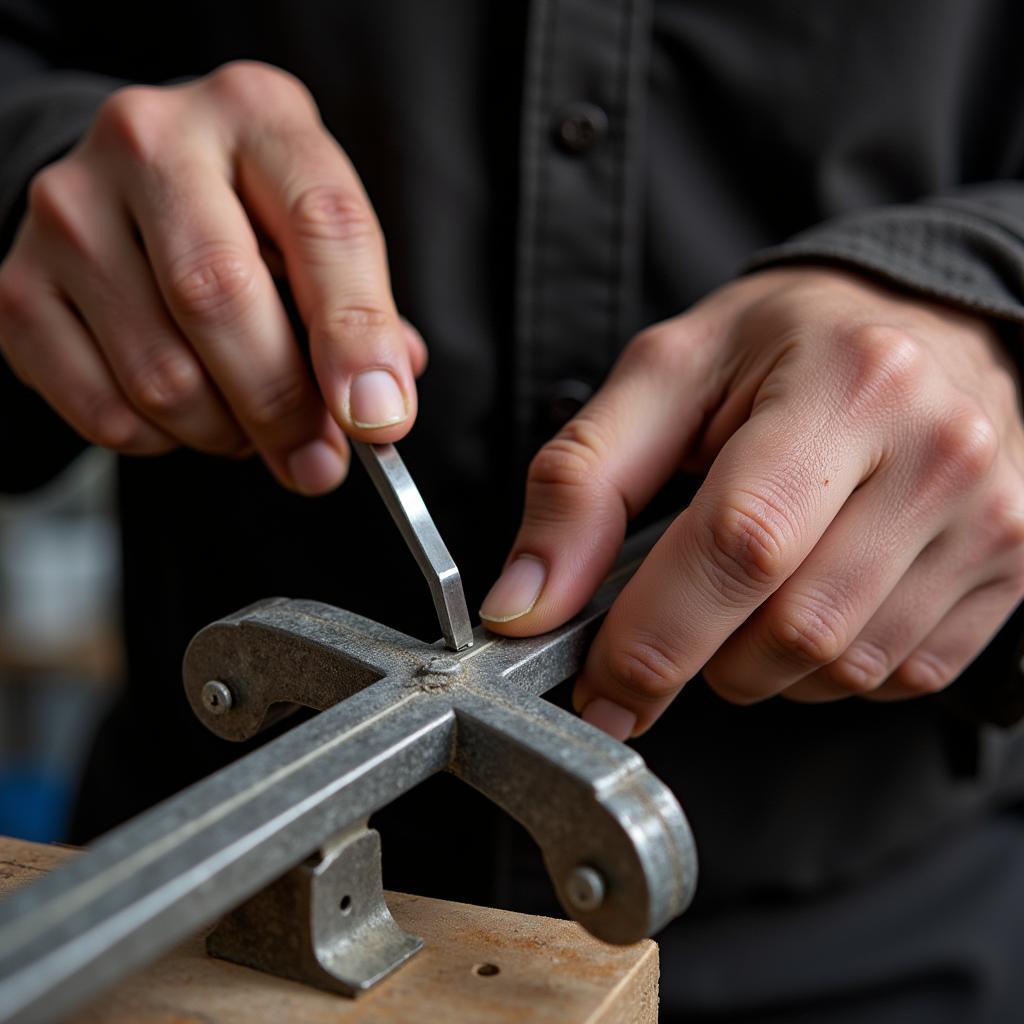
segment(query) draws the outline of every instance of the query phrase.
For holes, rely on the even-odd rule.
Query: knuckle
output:
[[[936,467],[950,477],[953,482],[965,488],[973,486],[985,477],[995,461],[999,447],[998,433],[992,419],[979,409],[966,407],[943,416],[933,427],[930,446],[932,458]]]
[[[1007,570],[1007,586],[1014,602],[1019,603],[1024,597],[1024,548],[1019,548],[1014,553]]]
[[[555,438],[540,449],[531,460],[527,475],[527,487],[567,489],[588,488],[595,468],[593,456],[571,439],[565,438]]]
[[[709,541],[704,547],[703,568],[716,592],[745,601],[753,594],[773,590],[788,576],[786,551],[792,531],[784,515],[770,502],[751,494],[735,495],[712,517]]]
[[[223,65],[212,73],[207,80],[210,87],[222,100],[240,110],[266,116],[267,111],[284,105],[290,107],[297,102],[310,109],[315,108],[310,92],[297,77],[277,66],[253,60],[236,60]]]
[[[224,245],[203,246],[199,251],[177,260],[169,270],[168,282],[169,300],[173,308],[184,317],[197,319],[230,316],[251,298],[255,287],[255,269],[251,261],[245,258],[237,248]]]
[[[87,250],[89,245],[82,227],[83,191],[83,179],[71,161],[58,161],[37,173],[30,182],[27,195],[28,211],[42,227],[60,236],[78,249]]]
[[[0,269],[0,319],[12,326],[21,328],[32,320],[35,300],[28,286],[28,281],[22,281],[22,275],[15,274],[9,263]]]
[[[859,640],[851,646],[823,670],[827,679],[851,694],[858,695],[870,693],[879,687],[890,674],[891,666],[888,654],[883,648],[871,641]]]
[[[134,446],[140,434],[141,424],[126,406],[119,396],[108,390],[102,389],[89,392],[81,392],[75,396],[76,410],[71,414],[76,428],[92,444],[115,450],[128,450]]]
[[[169,99],[168,90],[149,86],[129,86],[116,91],[100,107],[94,123],[94,131],[99,141],[145,164],[154,162],[167,144],[169,134],[165,129],[164,121]]]
[[[642,701],[655,702],[663,700],[677,692],[685,681],[681,676],[674,651],[662,638],[650,633],[637,632],[620,641],[607,653],[606,669],[615,684],[632,697]]]
[[[826,601],[792,603],[767,619],[766,628],[769,645],[786,663],[804,667],[817,668],[831,664],[842,655],[849,645],[848,627],[843,616],[834,605]]]
[[[245,412],[246,420],[258,431],[264,431],[291,420],[304,413],[309,408],[311,395],[308,383],[303,377],[293,374],[287,374],[276,378],[253,391],[249,398]]]
[[[564,426],[559,434],[541,448],[531,461],[528,473],[528,480],[536,484],[553,484],[557,486],[576,486],[590,483],[598,471],[607,452],[607,444],[599,432],[585,417],[578,417]]]
[[[707,685],[722,699],[732,704],[740,706],[750,705],[763,699],[763,695],[756,694],[748,690],[730,674],[725,671],[713,659],[702,668],[702,674]]]
[[[673,322],[664,322],[646,328],[633,338],[627,350],[629,359],[648,369],[658,372],[669,372],[677,369],[689,357],[689,347],[686,334]]]
[[[291,205],[290,220],[297,234],[301,239],[313,241],[336,241],[357,242],[376,238],[378,231],[376,219],[369,206],[360,196],[337,186],[317,185],[303,189]]]
[[[310,336],[315,339],[317,347],[330,351],[337,349],[344,351],[358,349],[360,359],[369,359],[374,351],[380,358],[386,354],[386,349],[381,348],[382,341],[388,336],[388,330],[395,322],[395,314],[369,302],[352,304],[333,309],[317,319],[310,329]]]
[[[984,511],[983,525],[989,532],[992,539],[992,553],[998,554],[1010,553],[1024,549],[1024,502],[1021,496],[1005,493],[996,493],[988,502]]]
[[[953,674],[941,658],[933,652],[919,650],[902,664],[894,675],[901,687],[912,694],[923,696],[940,692],[952,681]]]
[[[28,209],[39,218],[45,220],[63,217],[66,205],[64,182],[65,180],[63,162],[59,161],[46,167],[34,175],[29,184],[27,195]]]
[[[1014,546],[995,552],[997,566],[998,566],[996,579],[1003,581],[1003,586],[1007,594],[1018,600],[1024,595],[1024,543],[1018,543]]]
[[[540,448],[531,461],[527,475],[528,511],[534,521],[559,521],[568,513],[591,508],[610,487],[602,472],[609,446],[600,428],[586,416],[580,416],[566,424],[556,437]]]
[[[323,319],[322,328],[327,333],[333,332],[346,334],[368,332],[372,332],[391,326],[394,318],[391,312],[371,303],[345,305],[333,310]]]
[[[854,409],[906,401],[923,382],[926,363],[925,354],[919,342],[911,335],[901,329],[880,325],[861,325],[852,329],[839,340],[849,363],[850,375],[848,405]]]
[[[144,413],[157,416],[168,414],[192,403],[202,388],[203,382],[201,371],[192,359],[180,352],[162,350],[148,355],[127,373],[126,390],[133,403]]]

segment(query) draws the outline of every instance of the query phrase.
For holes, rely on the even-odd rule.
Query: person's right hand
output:
[[[343,432],[364,441],[391,442],[406,434],[417,412],[414,378],[426,364],[426,346],[399,316],[392,298],[382,232],[355,170],[323,126],[309,92],[293,76],[266,65],[236,62],[192,83],[173,87],[129,87],[114,93],[100,110],[87,136],[71,153],[41,171],[30,183],[28,209],[12,250],[0,269],[0,351],[20,380],[39,392],[67,422],[91,442],[129,454],[154,454],[182,445],[210,453],[239,454],[256,449],[281,484],[307,494],[325,493],[343,480],[350,459]],[[312,371],[292,331],[267,265],[281,258],[308,336]]]

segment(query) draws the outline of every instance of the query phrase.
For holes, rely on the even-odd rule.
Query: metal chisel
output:
[[[443,636],[449,648],[456,652],[472,645],[473,635],[462,583],[459,571],[440,535],[411,476],[393,444],[369,444],[349,439],[350,444],[364,465],[428,582]]]

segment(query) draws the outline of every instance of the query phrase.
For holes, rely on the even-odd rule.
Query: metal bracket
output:
[[[384,899],[381,881],[380,834],[364,825],[333,839],[321,851],[255,895],[225,917],[207,938],[207,950],[211,955],[352,997],[366,991],[422,948],[422,940],[403,931],[394,921]]]

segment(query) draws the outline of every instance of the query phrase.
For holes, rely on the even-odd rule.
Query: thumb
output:
[[[511,636],[526,636],[548,631],[572,617],[586,604],[612,566],[622,544],[628,519],[639,512],[677,469],[703,420],[702,392],[707,389],[696,385],[699,352],[684,317],[651,327],[632,340],[600,391],[534,458],[528,472],[524,518],[502,573],[481,605],[480,618],[492,631]]]

